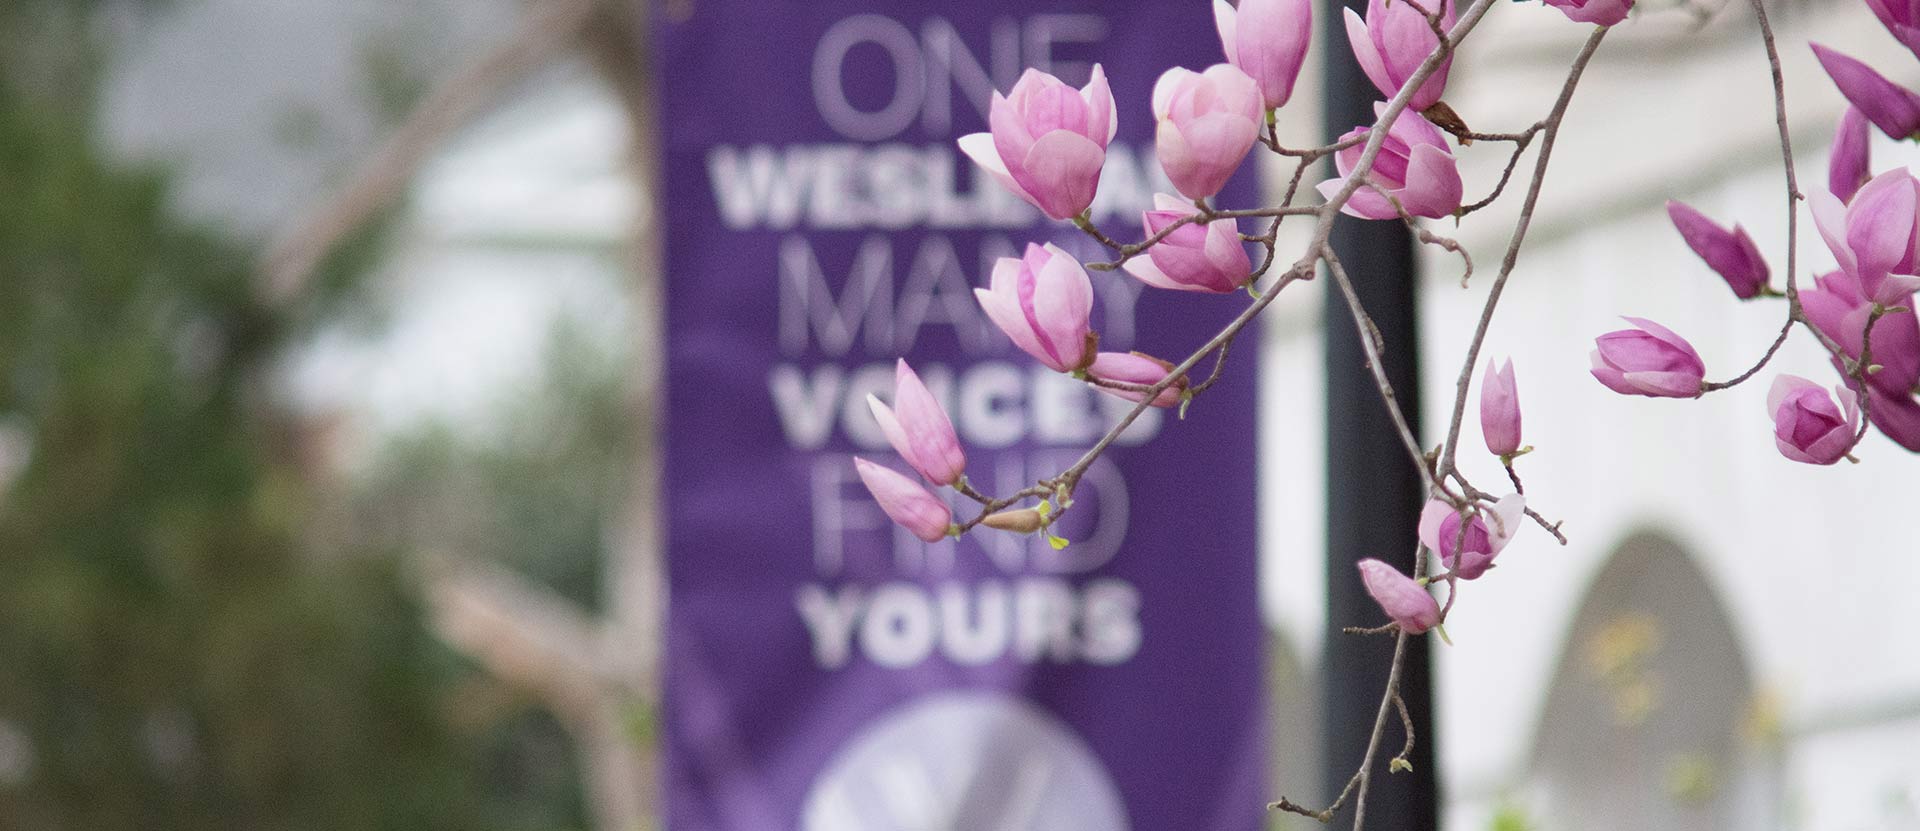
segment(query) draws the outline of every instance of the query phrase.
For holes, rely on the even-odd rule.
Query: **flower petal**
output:
[[[1092,302],[1092,292],[1090,279],[1074,257],[1051,243],[1044,247],[1052,256],[1042,271],[1035,275],[1034,314],[1042,334],[1054,347],[1068,370],[1082,368],[1094,357],[1085,350]]]
[[[1809,210],[1817,229],[1842,270],[1850,275],[1857,275],[1858,269],[1855,256],[1848,242],[1846,207],[1829,192],[1815,191],[1807,196]]]
[[[1344,10],[1344,20],[1351,49],[1364,74],[1382,94],[1390,97],[1397,92],[1398,85],[1389,74],[1386,64],[1369,32],[1366,22],[1350,7]]]
[[[1034,142],[1021,166],[1012,169],[1013,175],[1025,193],[1031,194],[1037,206],[1052,219],[1063,220],[1075,217],[1091,204],[1095,195],[1105,156],[1103,149],[1087,137],[1064,130],[1055,130],[1044,135]]]
[[[1226,0],[1214,0],[1213,9],[1216,28],[1221,40],[1225,58],[1230,62],[1236,62],[1236,26],[1237,10]]]
[[[1033,197],[1011,176],[994,143],[991,133],[975,133],[963,136],[957,140],[959,148],[979,167],[1009,190],[1028,202],[1037,205]]]
[[[1396,195],[1410,215],[1434,218],[1448,217],[1460,207],[1463,194],[1463,184],[1453,157],[1441,147],[1423,144],[1413,148],[1409,157],[1406,184]]]

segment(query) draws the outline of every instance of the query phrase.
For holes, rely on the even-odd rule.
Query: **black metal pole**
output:
[[[1411,573],[1419,512],[1423,501],[1419,474],[1394,436],[1394,428],[1380,398],[1343,296],[1327,285],[1324,314],[1327,408],[1327,623],[1322,654],[1324,763],[1323,788],[1332,797],[1356,770],[1364,754],[1389,673],[1394,638],[1344,635],[1342,627],[1379,625],[1385,617],[1364,590],[1355,562],[1376,557]],[[1385,342],[1383,366],[1409,423],[1418,431],[1419,402],[1414,241],[1402,222],[1365,221],[1343,216],[1336,223],[1331,242]],[[1437,827],[1438,789],[1435,769],[1429,638],[1412,638],[1399,687],[1412,715],[1418,739],[1410,772],[1387,774],[1385,762],[1401,748],[1404,733],[1393,714],[1372,776],[1366,826],[1367,831],[1432,831]],[[1382,98],[1362,73],[1348,44],[1340,0],[1324,0],[1320,16],[1328,139],[1374,120],[1373,104]],[[1347,2],[1364,13],[1362,0]]]

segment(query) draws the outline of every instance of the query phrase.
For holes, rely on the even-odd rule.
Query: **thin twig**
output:
[[[1806,317],[1797,282],[1798,206],[1804,197],[1798,188],[1785,100],[1785,85],[1775,37],[1762,0],[1751,0],[1768,60],[1773,89],[1776,125],[1787,192],[1787,261],[1785,294],[1788,301],[1788,314],[1780,332],[1758,361],[1739,375],[1727,381],[1703,384],[1703,393],[1726,389],[1745,382],[1770,363],[1786,340],[1794,324],[1799,323],[1845,366],[1849,360],[1843,347],[1816,326]],[[1868,405],[1866,388],[1860,385],[1862,410]]]
[[[1409,758],[1415,748],[1415,730],[1414,723],[1408,708],[1400,692],[1396,690],[1392,697],[1393,702],[1400,716],[1403,727],[1405,738],[1402,750],[1390,762],[1388,770],[1392,771],[1395,763],[1406,764],[1410,765]]]
[[[1177,230],[1190,224],[1208,224],[1216,220],[1255,217],[1283,217],[1291,215],[1311,215],[1318,212],[1318,207],[1281,206],[1269,208],[1222,210],[1209,209],[1184,216],[1137,243],[1121,244],[1107,235],[1089,220],[1075,219],[1076,226],[1119,255],[1112,261],[1091,263],[1084,266],[1091,271],[1112,271],[1168,237]]]
[[[1542,188],[1554,145],[1565,114],[1586,67],[1608,31],[1608,27],[1596,27],[1573,62],[1560,94],[1545,122],[1541,147],[1521,210],[1500,269],[1493,282],[1472,337],[1456,383],[1456,393],[1439,470],[1442,479],[1455,468],[1460,433],[1473,372],[1495,311],[1514,268]]]
[[[1403,631],[1397,638],[1385,694],[1378,709],[1372,733],[1358,774],[1360,781],[1355,798],[1354,831],[1361,831],[1364,825],[1368,794],[1374,760],[1377,756],[1392,705],[1392,699],[1397,697],[1408,644],[1412,636]]]
[[[1386,377],[1379,331],[1365,311],[1356,291],[1337,256],[1329,247],[1322,249],[1321,254],[1345,299],[1367,358],[1367,367],[1395,426],[1399,439],[1414,461],[1414,465],[1421,475],[1424,493],[1434,491],[1434,477],[1425,462],[1425,455],[1405,418],[1390,380]]]
[[[1463,217],[1489,206],[1503,194],[1521,158],[1530,145],[1537,132],[1546,126],[1544,122],[1536,122],[1532,127],[1520,133],[1497,135],[1476,135],[1484,140],[1512,141],[1515,146],[1496,185],[1488,196],[1474,203],[1462,207],[1456,212],[1456,216]]]

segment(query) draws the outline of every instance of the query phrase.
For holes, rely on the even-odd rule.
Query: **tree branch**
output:
[[[544,0],[491,51],[470,62],[430,91],[399,127],[341,189],[319,199],[274,235],[259,265],[262,297],[272,306],[285,305],[303,293],[314,272],[340,241],[364,225],[371,216],[400,197],[422,163],[446,140],[497,101],[503,92],[543,65],[579,33],[601,0]]]

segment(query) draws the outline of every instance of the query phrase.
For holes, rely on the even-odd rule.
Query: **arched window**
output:
[[[1740,641],[1706,577],[1678,544],[1658,534],[1640,533],[1627,538],[1595,580],[1569,631],[1537,732],[1529,784],[1531,811],[1541,826],[1574,831],[1585,829],[1633,829],[1637,831],[1703,831],[1776,827],[1779,816],[1776,765],[1769,747],[1768,705],[1756,692]]]

